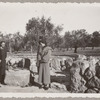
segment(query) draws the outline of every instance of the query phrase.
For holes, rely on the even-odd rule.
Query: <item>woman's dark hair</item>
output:
[[[42,36],[40,36],[39,39],[39,44],[43,43],[44,44],[47,46],[47,43],[46,38],[45,38]]]
[[[47,44],[46,40],[41,41],[39,42],[45,44],[46,47],[47,45]]]

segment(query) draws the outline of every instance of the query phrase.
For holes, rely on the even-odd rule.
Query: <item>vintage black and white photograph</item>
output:
[[[9,3],[4,3],[0,2],[0,93],[67,93],[100,93],[100,3],[43,3],[13,3],[7,2]]]

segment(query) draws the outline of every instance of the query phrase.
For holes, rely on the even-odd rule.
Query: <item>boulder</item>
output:
[[[97,93],[99,92],[94,89],[88,89],[84,92],[87,93]]]
[[[65,65],[66,57],[62,57],[61,59],[60,57],[60,61],[61,65]]]
[[[57,82],[52,82],[51,87],[52,88],[59,90],[67,91],[66,86],[64,84],[56,83]]]
[[[87,89],[87,87],[86,86],[82,84],[82,86],[80,85],[78,93],[84,93]]]
[[[19,67],[23,67],[23,63],[22,62],[23,58],[17,57],[8,57],[8,59],[6,59],[7,68],[10,69],[16,68]]]
[[[29,58],[23,58],[22,63],[23,68],[30,70],[30,68],[31,62]],[[19,61],[18,65],[20,63]],[[21,67],[21,66],[20,65],[20,67]]]
[[[90,65],[91,70],[95,72],[96,70],[96,65],[99,60],[98,58],[90,56],[88,60]]]
[[[74,58],[77,60],[86,60],[88,58],[86,56],[81,54],[76,54],[78,55]]]
[[[72,67],[73,68],[79,68],[80,70],[81,66],[82,60],[77,60],[73,62]]]
[[[14,69],[19,68],[28,69],[29,71],[31,63],[31,62],[29,58],[25,57],[11,57],[13,58],[9,57],[8,57],[6,61],[7,65],[7,68],[10,69]]]
[[[95,76],[95,73],[90,67],[86,69],[84,75],[84,79],[87,81],[91,79],[91,78]]]
[[[50,62],[50,67],[56,70],[61,70],[60,61],[60,59],[56,57],[53,57]]]
[[[98,61],[96,65],[96,75],[99,79],[100,77],[100,61]]]
[[[98,63],[94,61],[96,60],[92,60],[89,62],[89,66],[91,70],[95,73],[96,73],[96,69],[95,71],[96,67],[96,63]]]
[[[64,57],[60,59],[60,63],[61,69],[62,71],[66,70],[66,68],[65,64],[66,58]]]
[[[66,70],[68,67],[70,69],[73,63],[73,59],[71,57],[67,57],[65,61]]]
[[[15,65],[13,64],[17,63],[23,59],[18,57],[14,57],[10,59],[10,60],[11,65]]]
[[[98,58],[91,56],[89,58],[88,56],[88,61],[92,61],[94,63],[92,64],[96,64],[99,60]]]
[[[96,65],[97,61],[94,57],[90,57],[89,63],[89,67],[85,70],[84,77],[86,80],[89,80],[96,75]]]
[[[30,80],[30,71],[26,70],[19,70],[13,71],[15,70],[8,70],[10,71],[6,71],[5,83],[8,85],[13,86],[22,86],[23,87],[29,84]]]
[[[86,87],[85,86],[86,81],[79,75],[76,76],[78,77],[74,77],[74,75],[72,79],[71,77],[70,90],[72,93],[74,92],[75,93],[84,93],[84,91],[88,88]]]
[[[6,59],[6,63],[12,59],[12,57],[11,56],[7,56]]]
[[[89,62],[85,60],[83,61],[81,61],[81,67],[80,65],[81,72],[79,73],[83,76],[87,68],[89,68]]]
[[[30,64],[31,62],[30,66],[30,70],[33,72],[37,72],[36,60],[37,59],[34,58],[30,59]]]
[[[62,57],[56,56],[58,57],[52,57],[50,61],[50,64],[51,68],[55,69],[56,70],[67,70],[65,69],[70,68],[73,62],[73,59],[70,57]]]
[[[72,58],[67,56],[68,57],[63,57],[60,61],[60,65],[62,70],[64,70],[68,69],[72,66],[73,60]]]
[[[84,92],[86,89],[86,87],[84,86],[86,82],[82,77],[80,74],[80,66],[79,68],[80,64],[78,62],[74,62],[70,70],[70,75],[71,81],[70,88],[71,92],[77,93],[82,92]]]
[[[100,79],[97,77],[96,76],[92,77],[87,83],[86,86],[89,88],[96,88],[100,89]]]

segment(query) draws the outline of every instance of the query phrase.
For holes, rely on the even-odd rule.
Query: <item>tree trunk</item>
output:
[[[92,47],[92,51],[94,48],[95,47]]]
[[[12,47],[10,42],[9,45],[9,52],[12,53]]]
[[[12,48],[10,46],[9,50],[10,48],[9,52],[12,53]]]
[[[81,47],[81,50],[85,50],[85,47]]]
[[[31,44],[31,54],[33,51],[32,45]]]
[[[86,47],[83,47],[83,49],[84,51]]]
[[[12,48],[10,44],[9,47],[9,52],[12,53]]]
[[[25,49],[27,49],[25,44],[24,49],[26,52],[27,50]]]
[[[75,46],[74,53],[77,53],[77,46]]]
[[[68,46],[67,48],[67,52],[69,50]]]
[[[72,50],[72,46],[70,49]]]
[[[39,47],[38,45],[37,52],[37,63],[36,61],[37,65],[37,71],[39,75],[39,69],[40,65],[39,60]]]

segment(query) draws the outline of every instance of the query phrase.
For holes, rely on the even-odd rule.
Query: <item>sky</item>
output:
[[[11,33],[15,33],[19,31],[22,35],[23,34],[26,32],[25,26],[26,28],[26,23],[28,23],[28,20],[34,17],[38,18],[37,17],[41,18],[43,15],[46,19],[47,18],[51,17],[51,22],[55,24],[56,25],[63,25],[63,32],[62,30],[61,35],[65,35],[63,34],[67,31],[70,31],[80,29],[86,29],[86,31],[90,34],[94,32],[95,31],[100,31],[100,3],[90,3],[92,4],[86,3],[0,3],[0,31],[4,33],[4,34]]]

